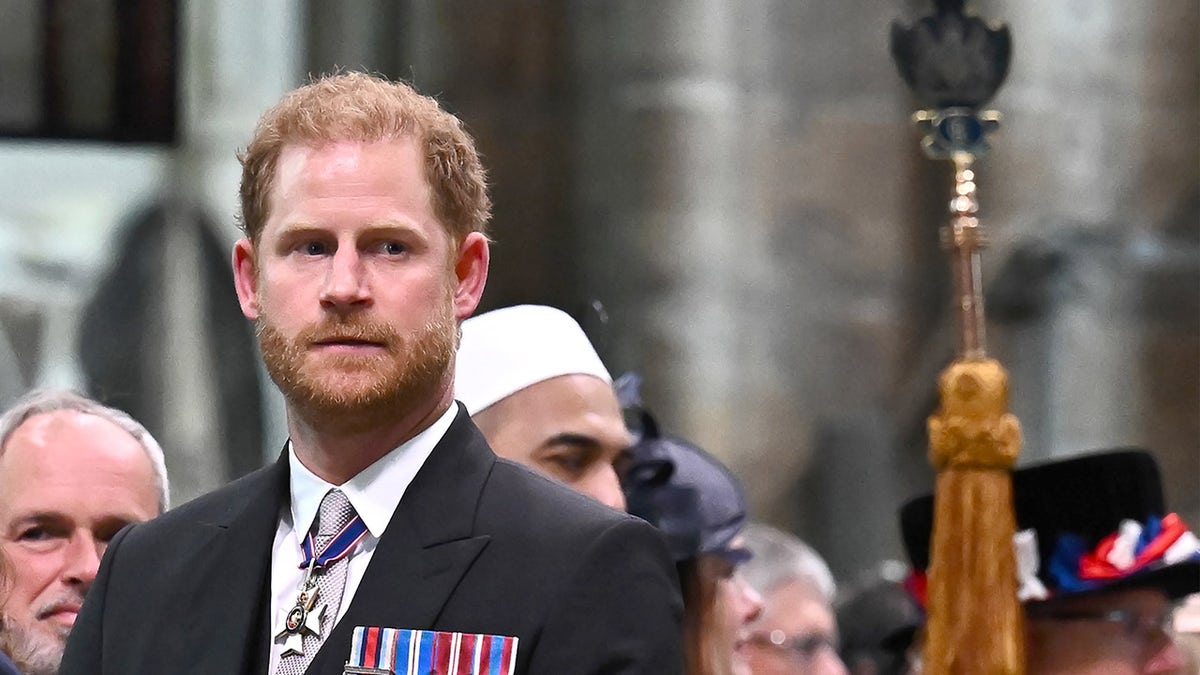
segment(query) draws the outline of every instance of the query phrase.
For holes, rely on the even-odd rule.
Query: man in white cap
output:
[[[522,305],[492,311],[464,321],[456,368],[455,397],[464,404],[496,454],[534,468],[610,506],[623,510],[625,505],[617,470],[631,443],[608,372],[578,323],[563,311],[548,306]]]

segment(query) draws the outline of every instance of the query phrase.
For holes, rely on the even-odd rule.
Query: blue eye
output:
[[[303,252],[307,255],[315,256],[324,254],[326,250],[325,245],[316,241],[312,241],[304,244],[302,247]]]
[[[405,247],[401,244],[397,242],[387,242],[382,245],[382,251],[388,255],[399,255],[405,252]]]

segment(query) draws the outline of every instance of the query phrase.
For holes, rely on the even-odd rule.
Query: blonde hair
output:
[[[490,216],[491,203],[487,193],[486,176],[473,142],[458,118],[442,109],[434,99],[420,94],[410,86],[361,73],[346,73],[323,77],[286,95],[281,101],[263,115],[247,148],[237,155],[242,167],[240,198],[243,232],[257,244],[269,215],[269,200],[276,174],[278,159],[284,147],[291,145],[319,146],[334,141],[378,142],[408,137],[415,139],[425,160],[425,177],[431,189],[434,214],[453,239],[460,240],[471,232],[484,232]]]

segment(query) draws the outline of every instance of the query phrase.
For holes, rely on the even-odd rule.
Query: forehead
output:
[[[77,492],[129,487],[137,492],[154,491],[154,472],[149,458],[137,439],[111,421],[97,416],[76,411],[61,410],[32,416],[15,429],[4,446],[0,459],[0,504],[11,504],[26,497],[55,494],[57,498],[78,496]]]
[[[570,374],[547,379],[519,390],[502,401],[505,415],[514,421],[550,433],[568,432],[596,436],[600,441],[628,444],[629,438],[615,393],[610,384],[592,375]]]
[[[611,418],[622,419],[618,402],[611,385],[598,377],[581,374],[570,374],[553,377],[533,384],[514,393],[511,397],[519,403],[520,408],[548,414],[585,411]]]
[[[789,632],[801,632],[809,630],[830,630],[834,624],[833,612],[815,586],[803,580],[793,579],[770,590],[764,597],[764,608],[761,619],[764,624],[770,624],[770,628],[780,628]]]
[[[1165,608],[1172,603],[1163,591],[1156,588],[1130,588],[1115,591],[1093,594],[1075,598],[1065,598],[1046,605],[1046,609],[1070,611],[1106,611],[1120,609],[1147,611],[1157,611]]]
[[[428,200],[430,192],[421,153],[416,140],[408,135],[397,138],[367,142],[347,140],[332,141],[316,145],[292,144],[283,147],[277,162],[275,188],[272,195],[272,200],[291,199],[303,196],[336,196],[350,188],[352,194],[376,190]]]

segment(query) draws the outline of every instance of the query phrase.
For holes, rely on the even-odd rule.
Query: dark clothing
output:
[[[679,634],[681,606],[671,560],[659,533],[642,521],[610,509],[509,461],[497,459],[460,405],[457,417],[406,491],[345,614],[314,659],[308,673],[341,675],[355,625],[507,635],[519,637],[516,673],[544,675],[623,674],[667,675],[683,672]],[[147,523],[128,528],[112,541],[69,642],[61,675],[157,673],[247,674],[266,672],[271,628],[268,619],[271,547],[280,514],[290,495],[286,454],[278,462]]]
[[[0,652],[0,675],[21,675],[16,666],[8,656],[2,652]]]

